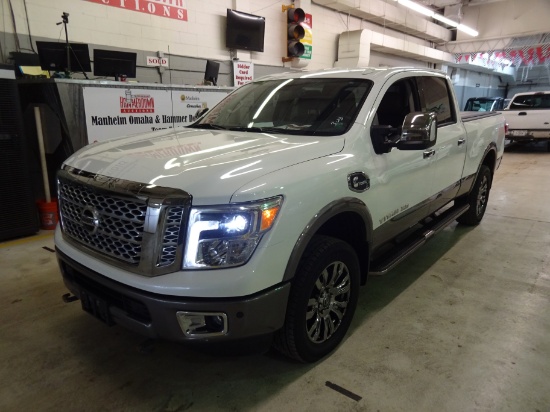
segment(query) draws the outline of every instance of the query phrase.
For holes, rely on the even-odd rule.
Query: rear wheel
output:
[[[457,220],[461,224],[472,226],[478,225],[481,221],[486,211],[492,180],[491,172],[488,166],[482,165],[480,168],[477,178],[471,191],[465,200],[470,206],[467,212],[461,215]]]
[[[349,327],[357,304],[359,284],[359,263],[355,252],[350,245],[338,239],[325,236],[316,236],[306,250],[297,270],[289,298],[285,323],[282,329],[277,333],[274,343],[275,348],[285,355],[303,362],[314,362],[331,352],[341,342]]]

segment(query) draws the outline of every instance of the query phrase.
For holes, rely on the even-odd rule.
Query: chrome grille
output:
[[[91,188],[79,183],[59,181],[59,204],[65,233],[77,241],[97,251],[133,265],[139,265],[142,253],[141,245],[147,208],[146,202],[136,199],[127,199],[107,193],[96,193]],[[97,224],[89,223],[93,216],[97,217]]]
[[[98,259],[106,261],[113,265],[144,276],[156,276],[180,270],[183,257],[183,249],[187,217],[192,201],[192,196],[183,190],[151,185],[90,173],[67,166],[66,165],[58,174],[58,190],[59,208],[64,239],[76,247]]]
[[[184,207],[172,207],[167,211],[164,226],[164,233],[162,241],[162,250],[159,261],[159,266],[166,266],[174,263],[176,259],[176,254],[178,250],[178,244],[180,240],[180,233],[182,220],[184,211]]]

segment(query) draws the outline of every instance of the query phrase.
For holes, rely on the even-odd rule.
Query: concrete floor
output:
[[[0,243],[1,278],[0,299],[0,411],[281,411],[550,411],[550,156],[545,145],[509,146],[494,182],[487,213],[481,225],[473,229],[451,225],[385,277],[372,278],[361,293],[359,308],[347,338],[333,355],[314,365],[295,364],[277,355],[217,356],[198,352],[167,342],[150,342],[119,327],[108,328],[80,310],[80,303],[65,304],[60,300],[65,291],[56,264],[51,233],[43,232],[33,237]],[[327,382],[351,392],[334,390]]]

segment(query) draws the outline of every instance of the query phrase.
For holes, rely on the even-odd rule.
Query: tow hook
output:
[[[71,293],[67,293],[63,295],[62,296],[62,300],[66,303],[74,302],[75,301],[79,299],[77,296],[73,295],[69,294]]]

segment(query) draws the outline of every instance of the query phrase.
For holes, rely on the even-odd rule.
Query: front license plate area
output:
[[[108,303],[103,299],[81,288],[80,293],[80,297],[82,309],[108,325],[111,326],[115,324],[111,316]]]

